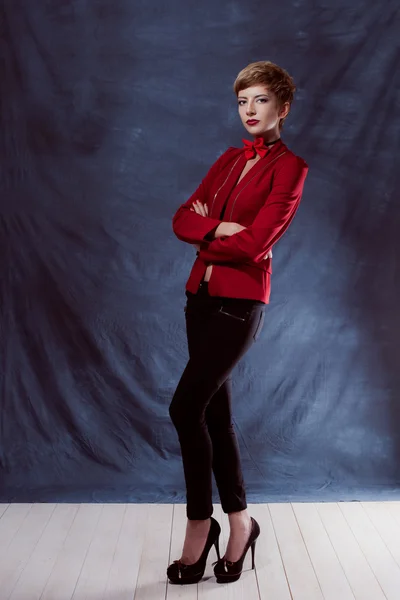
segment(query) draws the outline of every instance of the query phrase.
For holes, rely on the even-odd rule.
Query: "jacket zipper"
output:
[[[215,199],[217,195],[221,189],[225,184],[229,178],[234,168],[239,160],[240,160],[241,156],[239,156],[237,160],[236,160],[229,173],[224,181],[218,189],[213,198],[209,215],[211,216]]]
[[[240,194],[255,177],[261,173],[259,172],[254,175],[239,192],[235,198],[235,199],[232,206],[229,218],[229,221],[231,221],[233,210],[237,199]],[[274,162],[279,158],[287,152],[285,151],[279,155],[265,165],[261,172],[263,172],[266,168],[268,166]]]

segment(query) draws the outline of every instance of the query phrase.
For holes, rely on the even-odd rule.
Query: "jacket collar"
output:
[[[265,167],[269,163],[277,158],[277,157],[288,149],[281,139],[273,145],[269,147],[268,153],[257,161],[235,187],[240,187],[246,184],[250,179]],[[245,148],[240,148],[240,159],[237,163],[233,173],[232,174],[232,180],[237,181],[246,165],[247,161],[245,157]]]

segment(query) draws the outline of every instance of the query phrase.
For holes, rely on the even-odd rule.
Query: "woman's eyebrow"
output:
[[[268,94],[260,94],[258,95],[257,95],[253,98],[256,98],[264,96],[268,96]],[[243,96],[238,96],[238,99],[246,99],[247,101],[247,97]]]

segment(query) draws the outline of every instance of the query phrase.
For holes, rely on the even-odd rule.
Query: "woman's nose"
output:
[[[250,116],[254,114],[255,114],[255,112],[253,104],[249,103],[247,107],[246,114]]]

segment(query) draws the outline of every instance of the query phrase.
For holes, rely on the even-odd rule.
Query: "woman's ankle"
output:
[[[235,520],[249,520],[250,516],[247,508],[240,511],[236,511],[234,512],[228,513],[228,517],[230,521],[232,519]]]
[[[240,526],[242,527],[251,523],[251,518],[249,514],[247,509],[244,509],[244,510],[228,514],[229,521],[231,528],[234,528]]]
[[[195,520],[189,519],[187,520],[187,524],[189,527],[194,529],[203,527],[206,525],[210,525],[211,521],[211,520],[209,517],[208,519],[200,520]]]

